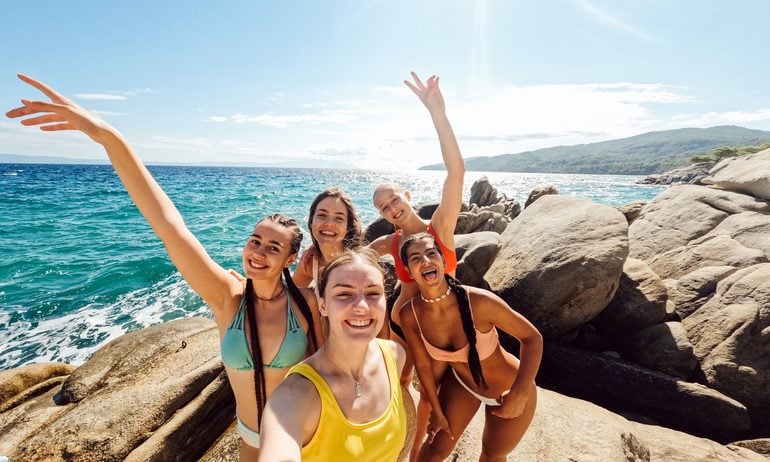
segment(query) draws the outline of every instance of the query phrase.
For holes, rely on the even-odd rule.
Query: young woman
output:
[[[447,172],[439,205],[429,221],[419,217],[410,204],[410,193],[398,185],[390,184],[381,184],[376,187],[373,196],[374,204],[384,218],[397,229],[394,233],[378,238],[369,245],[381,255],[391,254],[395,262],[396,274],[400,282],[400,293],[389,316],[389,325],[385,325],[385,336],[406,346],[399,317],[399,308],[419,292],[417,287],[399,256],[399,247],[402,240],[414,234],[427,231],[435,237],[437,243],[441,246],[447,261],[447,272],[453,275],[457,264],[454,248],[454,232],[462,204],[462,192],[465,169],[463,160],[454,134],[445,112],[445,104],[439,86],[439,77],[431,76],[424,85],[416,74],[412,72],[414,83],[403,81],[420,99],[429,111],[438,135],[443,159]],[[417,432],[411,460],[413,459],[426,434],[430,409],[427,401],[421,398],[417,408]],[[412,370],[412,361],[409,356],[402,381],[405,385],[411,382]]]
[[[304,252],[295,270],[293,277],[297,287],[310,287],[317,288],[319,272],[329,261],[346,250],[355,249],[361,245],[362,226],[351,199],[347,193],[340,188],[334,187],[322,191],[311,203],[308,222],[308,229],[310,229],[313,245]]]
[[[532,324],[514,311],[501,299],[489,291],[460,285],[457,280],[445,273],[446,262],[434,237],[426,232],[408,237],[402,246],[401,257],[419,289],[418,295],[401,308],[401,319],[420,382],[432,408],[431,429],[428,439],[419,452],[418,461],[440,461],[447,457],[481,403],[485,404],[485,426],[483,435],[481,461],[503,461],[519,442],[531,422],[536,406],[536,389],[534,381],[542,355],[542,336]],[[496,327],[519,339],[521,362],[500,347]],[[437,365],[449,366],[451,373],[436,375]],[[441,380],[439,390],[437,380]]]
[[[326,461],[331,460],[384,462],[397,460],[406,441],[407,431],[406,413],[399,378],[405,359],[405,351],[396,343],[375,338],[385,321],[386,305],[382,270],[375,255],[365,249],[347,252],[332,260],[324,269],[319,279],[320,312],[329,322],[329,336],[323,347],[304,362],[292,368],[285,379],[268,400],[263,419],[263,443],[259,461]]]
[[[297,257],[302,239],[300,228],[294,220],[280,215],[272,215],[259,221],[248,238],[242,256],[245,284],[213,261],[197,239],[186,226],[181,215],[119,132],[114,128],[42,83],[24,75],[18,75],[21,79],[49,97],[51,102],[22,100],[23,106],[7,112],[7,117],[35,116],[21,121],[24,126],[39,126],[42,131],[79,130],[104,147],[111,162],[133,201],[165,246],[173,263],[195,292],[199,294],[212,310],[221,338],[222,359],[236,400],[238,426],[241,436],[241,459],[252,460],[258,456],[260,415],[267,398],[284,377],[286,370],[317,349],[322,340],[315,298],[310,290],[304,293],[294,285],[288,269]]]

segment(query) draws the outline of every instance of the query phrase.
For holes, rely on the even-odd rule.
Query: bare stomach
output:
[[[473,391],[481,395],[489,398],[496,399],[511,389],[515,380],[519,367],[519,360],[514,356],[500,347],[489,357],[481,362],[482,372],[487,385],[486,389],[479,386],[474,382],[468,363],[462,362],[457,362],[451,363],[451,366],[466,385]]]
[[[255,430],[259,428],[259,422],[261,417],[258,413],[255,387],[254,370],[244,371],[226,368],[229,381],[235,397],[238,417],[248,427]],[[275,389],[283,380],[288,369],[270,369],[264,368],[264,374],[266,394],[268,398]]]

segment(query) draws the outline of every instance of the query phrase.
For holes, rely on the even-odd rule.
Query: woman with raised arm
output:
[[[386,303],[382,269],[375,254],[366,248],[342,254],[330,262],[322,271],[319,282],[319,310],[329,320],[329,336],[323,347],[304,362],[293,367],[268,401],[262,422],[263,443],[260,461],[330,461],[385,462],[397,460],[406,442],[407,432],[407,417],[399,377],[405,361],[405,351],[395,342],[375,338],[385,321]]]
[[[418,294],[401,308],[401,319],[421,385],[431,404],[431,430],[425,443],[419,451],[418,461],[443,461],[451,452],[456,442],[482,403],[485,404],[485,423],[480,461],[504,461],[523,436],[532,420],[536,405],[536,389],[534,381],[542,356],[542,336],[530,322],[510,308],[505,302],[490,291],[462,285],[445,271],[446,261],[435,238],[426,232],[408,237],[403,245],[400,254],[418,288]],[[497,327],[520,340],[520,360],[504,350],[498,340]],[[449,365],[451,372],[443,376],[439,385],[434,374],[435,364]]]
[[[390,254],[394,257],[396,274],[400,282],[400,293],[388,316],[389,324],[385,326],[388,337],[405,345],[405,339],[400,325],[399,308],[419,292],[417,287],[399,256],[400,245],[403,240],[414,234],[426,231],[435,237],[437,242],[441,247],[447,261],[447,273],[454,275],[457,262],[455,251],[454,232],[462,204],[462,194],[465,166],[453,131],[445,112],[445,103],[439,87],[439,76],[430,76],[424,85],[416,73],[412,72],[413,83],[405,80],[405,84],[417,95],[428,110],[438,134],[443,160],[447,170],[439,205],[429,220],[425,220],[418,216],[410,204],[411,194],[400,186],[388,183],[378,185],[374,190],[373,199],[374,204],[384,218],[396,228],[394,233],[376,239],[369,246],[381,255]],[[430,408],[426,400],[421,398],[417,408],[417,431],[411,461],[416,456],[416,452],[426,435]],[[409,354],[402,381],[405,385],[411,382],[412,370],[412,361]],[[444,373],[440,368],[435,371],[437,379]]]
[[[303,254],[298,263],[293,276],[294,280],[298,287],[311,287],[317,290],[319,271],[332,259],[345,251],[358,248],[361,244],[362,229],[360,220],[350,197],[345,191],[337,187],[324,189],[311,203],[308,221],[308,228],[311,233],[312,245]]]
[[[102,145],[129,195],[154,231],[162,241],[173,263],[194,291],[199,294],[211,309],[220,334],[222,359],[236,400],[238,428],[241,436],[241,459],[254,460],[258,456],[260,416],[267,398],[282,380],[287,370],[318,348],[322,340],[315,298],[310,290],[296,288],[288,269],[297,257],[302,239],[301,229],[294,220],[278,214],[266,217],[257,222],[242,251],[243,270],[246,277],[246,284],[213,261],[197,239],[186,226],[180,213],[120,133],[111,126],[39,81],[20,74],[19,79],[36,88],[50,98],[52,102],[22,100],[22,106],[6,113],[11,118],[34,116],[21,121],[23,125],[40,127],[42,131],[79,130]]]

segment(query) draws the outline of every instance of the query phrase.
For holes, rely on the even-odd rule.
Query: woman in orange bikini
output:
[[[456,265],[454,232],[462,204],[462,193],[465,168],[456,138],[445,112],[445,104],[439,86],[439,77],[431,76],[425,83],[412,71],[413,82],[403,81],[420,99],[429,111],[438,135],[443,159],[447,172],[439,205],[429,221],[419,217],[410,204],[410,193],[400,186],[388,183],[377,185],[373,194],[374,205],[385,219],[396,227],[395,233],[377,238],[369,246],[381,255],[391,254],[395,260],[396,273],[400,281],[400,293],[394,305],[382,335],[398,342],[405,347],[405,339],[400,328],[399,308],[419,292],[399,256],[399,246],[401,241],[411,235],[426,231],[432,234],[441,245],[447,260],[447,272],[453,275]],[[417,408],[415,443],[412,450],[412,461],[426,434],[430,408],[426,400],[420,399]],[[402,382],[406,387],[411,381],[413,368],[411,358],[407,354],[407,361],[402,378]]]
[[[418,294],[401,308],[400,318],[423,390],[432,407],[431,428],[426,442],[419,451],[418,461],[441,461],[448,457],[458,439],[481,404],[485,404],[485,422],[480,461],[503,461],[519,442],[531,422],[536,406],[536,389],[534,381],[542,355],[542,337],[535,327],[490,291],[464,286],[445,272],[446,263],[440,247],[432,235],[423,232],[405,239],[400,255],[418,288]],[[500,347],[498,340],[497,327],[520,340],[520,360]],[[449,367],[452,373],[435,373]]]

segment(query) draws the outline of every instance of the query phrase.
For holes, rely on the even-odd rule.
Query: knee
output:
[[[420,453],[419,461],[436,461],[438,462],[443,461],[448,458],[455,446],[455,441],[448,438],[439,438],[437,437],[431,444],[425,443],[421,449],[419,455]]]

